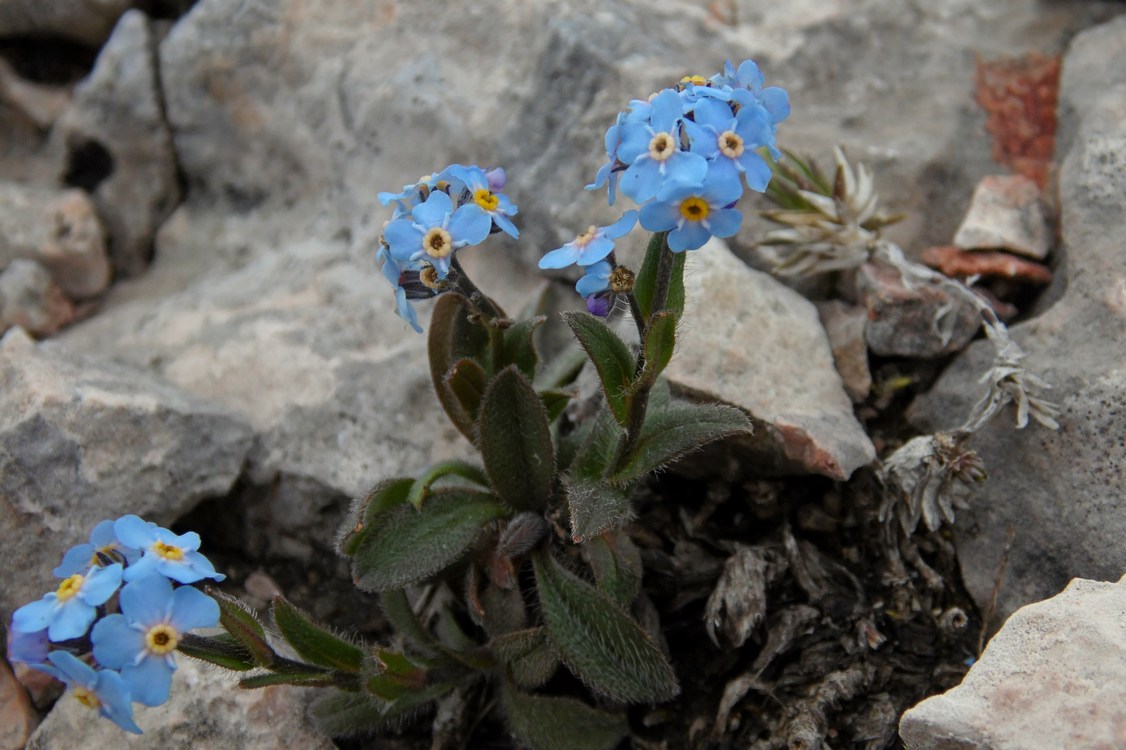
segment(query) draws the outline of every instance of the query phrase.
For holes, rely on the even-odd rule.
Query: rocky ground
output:
[[[897,728],[911,748],[1126,746],[1126,651],[1126,518],[1126,259],[1126,6],[1119,2],[759,2],[485,0],[452,10],[440,1],[262,0],[0,0],[0,331],[0,544],[11,561],[0,596],[0,617],[43,592],[56,559],[97,521],[132,511],[162,524],[199,530],[237,595],[261,605],[279,588],[318,617],[376,640],[387,631],[374,603],[351,587],[330,546],[349,500],[376,481],[468,450],[430,402],[424,342],[397,319],[372,255],[386,213],[373,197],[453,161],[505,166],[520,213],[521,241],[497,241],[465,262],[511,310],[543,284],[534,260],[585,226],[615,217],[599,198],[582,191],[603,158],[602,133],[628,99],[751,56],[794,102],[779,143],[827,162],[835,143],[872,168],[886,209],[907,216],[887,231],[910,255],[956,277],[978,276],[1061,407],[1058,432],[996,418],[973,439],[990,475],[952,527],[895,542],[881,522],[877,464],[911,436],[959,425],[979,396],[990,356],[973,314],[955,314],[941,332],[928,324],[948,301],[939,291],[907,289],[873,265],[860,270],[850,299],[828,299],[825,283],[783,283],[762,271],[765,222],[751,219],[729,245],[714,243],[691,258],[684,345],[667,372],[681,392],[737,404],[756,420],[755,440],[706,453],[648,486],[633,534],[646,555],[647,587],[686,690],[679,702],[634,712],[632,747],[895,747]],[[230,679],[182,660],[171,707],[139,710],[140,740],[87,716],[44,683],[0,661],[0,748],[123,745],[273,747],[279,730],[301,747],[331,747],[306,724],[301,692],[280,687],[243,694]],[[490,718],[463,730],[434,730],[425,716],[396,738],[340,747],[509,747],[502,728]],[[1026,716],[1051,716],[1051,733],[1027,734]]]

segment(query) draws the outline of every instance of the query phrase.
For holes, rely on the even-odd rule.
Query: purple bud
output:
[[[503,168],[499,167],[486,172],[486,177],[488,186],[491,191],[496,192],[503,190],[506,183],[506,174]]]
[[[586,298],[586,304],[588,312],[599,317],[608,317],[612,308],[612,295],[608,293],[601,293],[590,296]]]

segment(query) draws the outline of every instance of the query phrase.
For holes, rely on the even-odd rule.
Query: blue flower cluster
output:
[[[8,657],[63,681],[78,700],[132,733],[142,733],[132,718],[132,702],[154,707],[168,700],[172,674],[176,667],[173,653],[184,634],[195,628],[217,626],[220,608],[212,598],[190,585],[205,579],[225,579],[199,551],[200,537],[193,532],[179,535],[133,515],[103,521],[93,528],[89,542],[70,549],[53,573],[63,580],[55,591],[14,611]]]
[[[394,204],[394,214],[384,228],[376,260],[382,263],[382,272],[395,289],[398,315],[408,322],[416,331],[421,332],[411,300],[430,298],[449,288],[449,276],[454,253],[461,247],[480,244],[491,232],[502,231],[514,238],[520,235],[511,219],[519,210],[502,192],[507,177],[502,169],[485,170],[477,166],[452,165],[405,187],[400,193],[381,193],[377,196],[383,206]]]
[[[755,62],[746,59],[737,68],[727,61],[724,72],[711,78],[687,77],[674,88],[663,90],[647,101],[634,100],[606,132],[605,143],[608,160],[587,190],[607,187],[609,203],[613,206],[619,189],[640,207],[640,211],[627,211],[619,221],[602,228],[591,227],[572,241],[542,257],[540,268],[562,268],[576,263],[585,271],[576,288],[596,314],[610,308],[605,299],[611,292],[613,240],[627,234],[636,222],[650,232],[667,232],[667,245],[672,252],[700,249],[710,237],[729,238],[740,229],[742,214],[733,208],[746,188],[763,193],[773,172],[758,150],[765,149],[774,160],[781,156],[775,145],[776,126],[789,115],[789,95],[779,87],[763,87],[763,77]]]

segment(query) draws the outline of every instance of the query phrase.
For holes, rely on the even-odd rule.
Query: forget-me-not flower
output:
[[[85,634],[96,616],[96,607],[106,602],[116,591],[122,582],[122,564],[116,563],[108,566],[91,568],[84,574],[76,573],[65,578],[55,592],[48,593],[42,599],[28,604],[16,610],[13,615],[12,629],[18,632],[33,633],[46,629],[50,640],[57,642],[79,637]]]
[[[18,631],[12,628],[8,648],[8,661],[30,664],[44,663],[50,650],[50,641],[46,629],[28,633]]]
[[[701,185],[688,184],[670,185],[663,189],[657,200],[643,206],[640,212],[640,224],[647,230],[656,232],[667,231],[667,245],[672,252],[699,249],[712,236],[724,238],[734,235],[741,225],[742,216],[739,211],[728,207],[741,197],[742,186],[737,179],[721,179],[710,174]]]
[[[751,189],[760,192],[765,190],[772,176],[770,166],[753,150],[760,146],[773,145],[774,135],[766,113],[759,107],[742,106],[735,115],[727,103],[714,99],[701,99],[694,109],[694,121],[686,121],[685,126],[692,139],[693,150],[709,159],[709,175],[717,179],[738,179],[742,175]]]
[[[94,656],[101,665],[118,670],[134,701],[150,706],[159,705],[167,700],[175,664],[173,653],[185,634],[194,628],[215,626],[219,620],[219,608],[216,601],[192,586],[181,586],[174,590],[170,581],[161,575],[149,575],[124,585],[120,595],[121,613],[106,616],[97,623],[91,633]]]
[[[492,226],[492,217],[475,205],[463,205],[454,212],[451,198],[444,192],[435,189],[425,202],[411,209],[410,218],[401,218],[390,222],[384,229],[384,238],[389,246],[392,257],[400,264],[426,261],[434,267],[440,280],[448,276],[453,252],[461,247],[480,243],[488,236]]]
[[[549,252],[540,259],[539,264],[540,269],[555,269],[564,268],[574,264],[588,266],[604,259],[613,251],[615,240],[629,233],[637,223],[638,213],[635,209],[624,213],[620,219],[610,225],[602,227],[591,226],[573,240],[556,249]]]
[[[38,670],[44,672],[65,683],[74,697],[87,708],[98,710],[100,715],[111,720],[121,728],[135,734],[142,734],[141,730],[134,721],[130,695],[121,676],[116,672],[108,670],[96,670],[68,652],[59,650],[48,655],[49,664],[32,665]]]
[[[651,101],[651,111],[647,121],[628,122],[622,127],[621,142],[617,150],[618,158],[629,166],[620,178],[620,189],[638,204],[651,200],[666,181],[697,182],[704,180],[707,170],[707,162],[701,155],[681,149],[680,126],[684,118],[683,103],[679,92],[666,88]]]
[[[504,232],[514,238],[519,238],[519,232],[509,217],[516,215],[519,211],[508,197],[496,191],[494,187],[498,177],[502,186],[504,181],[504,171],[490,179],[489,174],[479,167],[475,166],[451,165],[441,172],[440,177],[449,180],[451,187],[451,194],[457,196],[464,192],[467,206],[475,206],[488,215],[493,223]]]
[[[210,561],[198,551],[201,541],[199,535],[194,532],[178,535],[151,522],[147,522],[135,515],[126,515],[114,522],[114,532],[124,545],[142,550],[142,557],[125,570],[123,579],[127,582],[136,580],[154,572],[181,583],[192,583],[208,578],[218,581],[224,580],[225,576],[216,572]]]
[[[89,543],[77,545],[66,552],[60,564],[52,571],[56,577],[65,578],[94,566],[102,566],[104,560],[116,561],[125,564],[135,561],[140,555],[140,550],[123,545],[114,533],[114,520],[103,520],[94,527],[89,538]]]

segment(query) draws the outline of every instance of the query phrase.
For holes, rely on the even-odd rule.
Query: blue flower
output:
[[[461,247],[481,243],[488,235],[492,226],[492,218],[476,205],[465,205],[452,212],[452,199],[442,191],[433,191],[425,202],[411,209],[411,219],[402,218],[390,222],[384,229],[384,238],[389,245],[391,256],[400,264],[426,261],[435,267],[439,279],[445,279],[449,272],[452,253]]]
[[[622,142],[623,128],[630,123],[647,121],[652,110],[652,105],[647,101],[633,100],[626,112],[619,113],[614,124],[605,133],[605,147],[608,160],[598,171],[594,182],[586,186],[585,190],[596,190],[608,183],[608,204],[613,205],[616,199],[616,188],[621,171],[628,166],[619,159],[618,152]]]
[[[451,195],[460,196],[464,193],[465,205],[476,207],[488,215],[498,228],[514,238],[518,238],[519,231],[508,217],[518,214],[518,210],[508,197],[499,193],[493,188],[498,176],[494,174],[493,180],[482,168],[475,166],[451,165],[440,174],[440,178],[449,179],[451,186]],[[505,177],[502,169],[499,176],[502,185]]]
[[[417,314],[410,302],[406,290],[403,286],[403,273],[399,265],[389,253],[389,248],[384,245],[379,248],[376,255],[376,259],[381,265],[381,271],[384,276],[394,287],[397,315],[409,324],[417,333],[421,333],[422,329],[418,322]]]
[[[576,284],[576,291],[585,298],[603,292],[609,291],[610,285],[610,277],[613,270],[612,264],[607,261],[602,261],[583,267],[584,274]]]
[[[141,558],[125,570],[124,577],[125,582],[133,581],[155,572],[181,583],[193,583],[208,577],[220,582],[225,576],[217,573],[208,559],[197,551],[200,545],[200,536],[194,532],[178,535],[153,523],[145,521],[134,515],[126,515],[114,522],[114,532],[124,545],[142,550]]]
[[[764,110],[756,106],[743,106],[734,115],[728,103],[714,99],[700,100],[694,110],[694,121],[686,121],[685,126],[692,139],[694,149],[709,160],[709,175],[717,179],[738,180],[741,173],[751,190],[764,192],[772,176],[770,166],[753,150],[761,146],[774,144],[774,133]]]
[[[33,665],[37,669],[65,683],[74,697],[87,708],[97,709],[100,715],[111,720],[121,728],[135,734],[143,733],[132,718],[132,707],[129,693],[121,676],[115,672],[107,670],[96,670],[66,651],[54,651],[47,657],[53,666],[45,665]]]
[[[13,615],[12,629],[17,632],[34,633],[46,629],[50,640],[57,642],[84,636],[96,616],[96,607],[104,603],[117,591],[122,579],[122,564],[116,563],[111,566],[91,568],[86,574],[74,574],[64,579],[56,591],[49,593],[41,600],[27,604],[15,611]]]
[[[668,231],[667,241],[669,249],[675,252],[697,249],[703,246],[711,236],[723,238],[735,235],[741,224],[742,216],[740,212],[728,207],[738,200],[742,192],[742,187],[738,180],[716,178],[710,173],[702,185],[685,184],[671,185],[664,189],[657,200],[642,207],[640,214],[640,224],[647,230],[656,232]]]
[[[618,159],[630,165],[620,179],[622,191],[639,204],[652,200],[666,181],[699,182],[703,180],[707,171],[707,163],[704,157],[690,151],[681,150],[680,126],[684,118],[682,98],[676,90],[665,89],[652,100],[652,109],[648,121],[628,122],[622,127],[621,142],[617,150]]]
[[[194,628],[215,626],[219,620],[219,606],[213,599],[191,586],[182,586],[173,590],[171,582],[162,576],[150,575],[130,582],[122,588],[120,598],[121,614],[108,615],[96,624],[91,634],[94,656],[102,666],[120,670],[121,677],[134,700],[148,706],[159,705],[167,700],[173,671],[176,667],[173,655],[178,644],[186,633]]]
[[[104,559],[128,564],[135,561],[140,555],[140,550],[122,545],[114,531],[114,520],[103,520],[95,526],[91,533],[89,543],[77,545],[69,550],[64,556],[60,564],[53,572],[56,577],[65,578],[94,566],[102,566]]]
[[[637,210],[629,210],[619,220],[610,225],[603,227],[590,226],[586,231],[561,247],[547,253],[539,262],[540,269],[559,269],[575,264],[587,266],[602,260],[607,257],[614,248],[613,241],[629,233],[637,222],[638,214]]]
[[[37,664],[45,662],[50,649],[50,641],[46,629],[28,633],[18,631],[13,627],[11,631],[8,649],[8,661],[30,664]]]
[[[415,206],[423,202],[433,188],[437,185],[439,178],[437,172],[430,175],[425,176],[415,183],[404,185],[403,190],[399,193],[382,192],[378,193],[377,198],[383,206],[387,206],[394,202],[396,206],[393,218],[398,218],[409,213]]]
[[[751,60],[744,60],[736,69],[730,61],[725,62],[724,74],[713,77],[713,83],[719,86],[729,86],[732,90],[732,99],[742,106],[759,107],[767,114],[773,132],[778,124],[789,116],[790,106],[788,93],[780,87],[763,87],[764,79],[758,66]],[[780,158],[780,153],[771,140],[768,146],[775,159]]]

